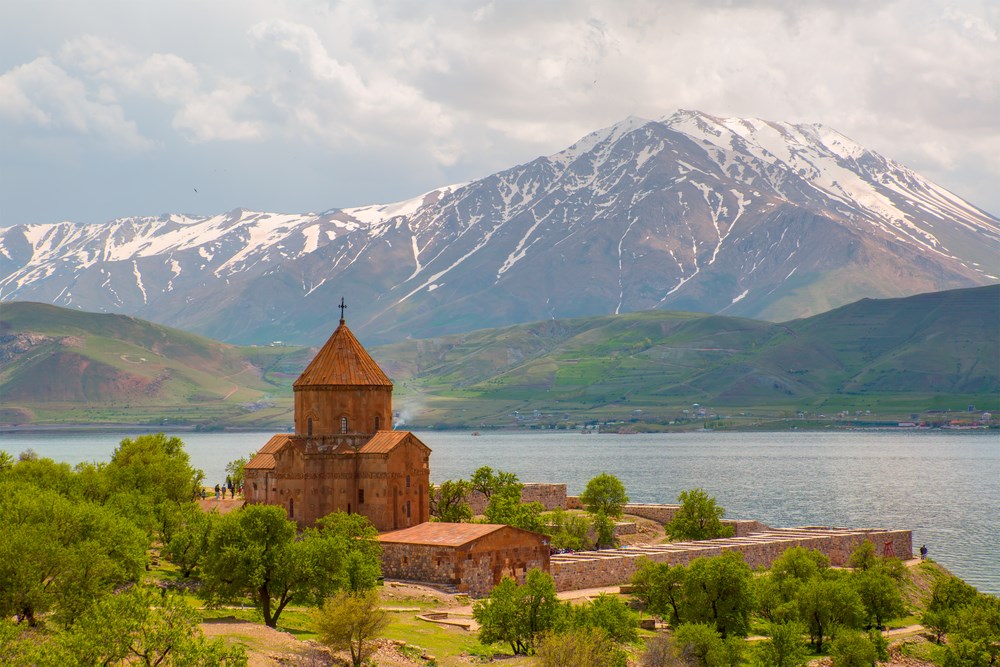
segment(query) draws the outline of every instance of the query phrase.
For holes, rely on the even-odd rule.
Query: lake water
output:
[[[515,473],[525,482],[565,482],[571,495],[580,493],[589,479],[603,471],[622,479],[633,502],[674,502],[680,491],[700,486],[717,499],[731,518],[757,519],[774,526],[823,525],[912,529],[915,550],[926,543],[932,557],[981,590],[1000,595],[1000,436],[995,432],[856,432],[708,433],[637,435],[608,435],[555,432],[485,432],[480,436],[454,432],[422,432],[417,435],[432,448],[431,479],[436,482],[468,476],[482,464]],[[122,434],[0,434],[0,448],[14,455],[29,447],[42,456],[72,463],[107,460]],[[225,463],[262,447],[270,433],[210,434],[190,433],[182,435],[193,464],[205,471],[209,485],[225,479]]]

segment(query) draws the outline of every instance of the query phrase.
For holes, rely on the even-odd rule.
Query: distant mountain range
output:
[[[840,411],[904,415],[932,410],[964,410],[968,405],[1000,413],[1000,285],[881,300],[865,299],[816,316],[780,324],[700,313],[655,310],[616,316],[551,320],[368,348],[395,383],[394,406],[402,419],[413,426],[511,424],[515,414],[548,421],[630,417],[656,420],[681,414],[695,403],[713,410],[794,414],[798,410],[835,414]],[[0,423],[178,423],[259,427],[288,425],[291,413],[291,385],[316,350],[271,346],[238,348],[125,316],[84,313],[35,303],[4,304],[0,319]],[[364,330],[350,323],[364,343]]]
[[[54,224],[20,225],[0,230],[0,300],[40,301],[83,310],[131,314],[230,342],[261,343],[277,340],[318,345],[328,335],[336,302],[346,296],[351,323],[371,341],[388,342],[545,319],[602,315],[657,309],[697,311],[777,321],[816,314],[865,297],[887,297],[996,283],[1000,265],[1000,221],[902,166],[823,126],[718,117],[682,110],[657,122],[631,118],[585,137],[568,149],[466,184],[444,187],[406,202],[298,215],[237,211],[210,217],[123,218],[102,225]]]

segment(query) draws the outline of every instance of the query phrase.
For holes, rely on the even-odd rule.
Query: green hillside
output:
[[[224,424],[250,426],[290,421],[290,373],[300,372],[307,351],[283,348],[240,348],[126,316],[79,312],[40,303],[15,303],[0,304],[0,423],[94,424],[123,423],[213,426]]]
[[[752,426],[767,418],[848,414],[852,421],[909,420],[915,414],[934,421],[942,410],[997,410],[1000,391],[1000,285],[884,300],[864,300],[814,317],[780,324],[702,314],[654,311],[610,317],[545,322],[376,348],[373,355],[388,367],[397,385],[396,409],[415,414],[417,424],[506,424],[514,422],[548,424],[603,419],[649,422],[678,422],[680,426],[712,420],[712,426]]]
[[[418,426],[557,425],[612,420],[636,423],[634,428],[819,427],[835,424],[919,419],[934,422],[972,416],[967,406],[1000,414],[1000,285],[884,300],[864,300],[812,317],[780,324],[697,313],[652,311],[616,316],[547,321],[378,347],[370,351],[396,384],[394,406],[404,423]],[[291,422],[291,385],[312,355],[304,348],[235,347],[125,316],[92,314],[29,303],[5,303],[0,306],[0,423],[134,423],[280,427]]]

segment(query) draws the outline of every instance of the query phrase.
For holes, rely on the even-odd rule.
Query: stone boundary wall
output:
[[[566,483],[525,483],[522,492],[521,503],[540,502],[547,511],[566,507]],[[484,513],[488,503],[486,498],[481,492],[473,492],[466,498],[474,515],[480,515]]]
[[[734,528],[734,537],[744,537],[771,530],[770,527],[756,520],[735,520],[723,519],[722,522],[724,526],[730,526]]]
[[[629,515],[637,516],[655,521],[664,525],[668,524],[673,518],[680,505],[670,504],[643,504],[631,503],[625,505],[624,512]],[[755,520],[722,519],[722,524],[734,528],[734,537],[742,537],[771,529],[767,525]]]
[[[625,505],[624,510],[626,514],[642,517],[665,525],[671,521],[676,511],[680,509],[681,505],[671,504],[640,504],[630,503]]]
[[[555,581],[556,590],[560,591],[618,585],[628,583],[644,557],[653,561],[687,565],[694,558],[719,555],[726,551],[739,551],[753,569],[768,568],[786,549],[797,546],[818,550],[826,555],[834,566],[846,566],[851,553],[866,540],[875,544],[876,553],[882,554],[886,543],[890,543],[897,558],[906,559],[912,558],[912,536],[909,530],[894,531],[871,529],[856,530],[810,527],[798,529],[779,529],[742,538],[733,538],[589,552],[553,556],[550,563],[550,571]]]
[[[635,522],[627,521],[620,521],[614,523],[614,536],[617,537],[624,535],[632,535],[638,533],[638,527]]]

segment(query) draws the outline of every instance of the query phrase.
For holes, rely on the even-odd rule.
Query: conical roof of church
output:
[[[328,386],[359,385],[392,387],[392,383],[386,375],[349,330],[342,319],[338,327],[316,356],[294,383],[292,388],[299,388],[305,386]]]

